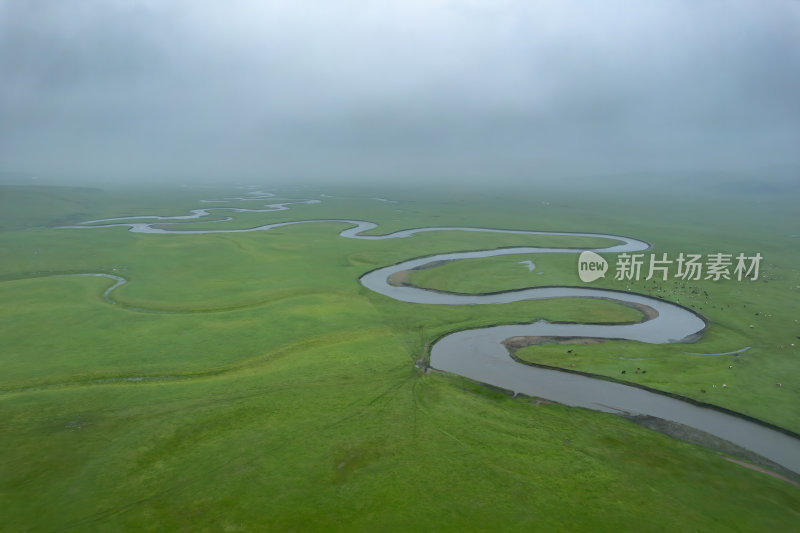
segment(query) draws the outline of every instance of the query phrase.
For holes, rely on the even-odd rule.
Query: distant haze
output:
[[[526,0],[267,1],[1,0],[0,5],[0,173],[44,176],[52,180],[247,180],[260,179],[418,181],[434,178],[457,181],[531,181],[618,173],[703,171],[732,172],[800,167],[800,2],[789,0],[542,1]]]

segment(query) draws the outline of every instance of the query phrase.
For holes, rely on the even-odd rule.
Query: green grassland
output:
[[[796,237],[789,237],[793,230],[783,225],[792,218],[764,211],[758,219],[750,218],[728,226],[731,235],[721,236],[715,227],[686,232],[678,242],[672,232],[644,227],[635,235],[654,244],[653,249],[645,252],[645,263],[640,280],[615,280],[615,254],[604,254],[610,266],[606,276],[592,283],[582,283],[578,276],[578,260],[575,254],[534,254],[456,261],[426,270],[412,271],[406,281],[418,286],[452,292],[475,293],[540,286],[585,286],[634,292],[675,302],[701,313],[710,323],[703,339],[693,344],[650,345],[633,341],[611,341],[579,347],[549,344],[525,348],[516,353],[520,359],[546,365],[569,368],[632,381],[736,410],[800,432],[800,387],[794,381],[800,356],[800,327],[797,303],[800,292],[800,257]],[[758,251],[764,256],[758,279],[685,281],[674,278],[675,266],[670,267],[668,280],[657,277],[645,281],[650,253],[675,259],[681,252],[706,254],[720,252],[753,254]],[[748,347],[746,352],[725,356],[689,355],[693,353],[713,354],[736,351]],[[522,260],[532,260],[537,265],[533,273],[518,263]],[[754,236],[750,225],[758,220],[761,233]],[[637,213],[638,220],[647,221],[646,213]],[[646,373],[634,373],[637,368],[645,369]],[[631,227],[637,226],[632,217]]]
[[[126,228],[56,229],[52,226],[108,217],[185,214],[191,209],[214,207],[198,200],[242,195],[234,188],[180,188],[160,190],[5,187],[0,192],[0,451],[0,529],[7,531],[228,531],[521,530],[562,531],[793,530],[800,519],[800,488],[721,459],[715,452],[653,432],[616,417],[507,395],[468,380],[418,368],[432,342],[447,332],[494,324],[538,320],[617,323],[639,320],[637,311],[605,301],[576,299],[460,307],[406,304],[369,292],[357,280],[366,271],[413,257],[452,251],[523,245],[585,247],[608,246],[604,239],[438,232],[379,242],[339,238],[347,223],[302,224],[266,232],[204,235],[146,235],[129,233]],[[765,256],[764,281],[697,284],[712,295],[707,304],[687,287],[672,287],[661,296],[695,306],[712,321],[707,337],[697,344],[652,347],[620,342],[574,347],[547,345],[517,352],[539,362],[619,375],[620,368],[647,365],[648,374],[626,374],[626,379],[688,394],[704,382],[728,383],[726,391],[701,398],[799,430],[796,353],[788,347],[797,330],[794,284],[798,286],[796,228],[787,228],[790,198],[770,198],[755,206],[740,198],[717,198],[698,213],[684,203],[608,197],[602,209],[558,191],[509,192],[506,196],[433,190],[422,199],[407,191],[274,190],[284,196],[246,203],[248,207],[332,193],[320,203],[272,213],[212,213],[235,220],[201,226],[228,228],[316,218],[362,219],[379,223],[374,235],[413,227],[455,225],[625,234],[655,243],[655,251],[759,251]],[[414,274],[413,282],[446,290],[493,291],[539,284],[578,284],[573,258],[553,255],[456,262]],[[73,275],[84,272],[118,274],[130,281],[112,293],[115,305],[102,298],[110,279]],[[738,358],[687,356],[679,352],[726,351],[754,346]],[[729,211],[744,206],[758,216],[752,226]],[[531,258],[545,275],[532,275],[517,261]],[[642,283],[630,289],[660,295]],[[626,363],[618,356],[651,358]],[[611,279],[592,285],[616,287]],[[369,200],[376,195],[399,203]]]

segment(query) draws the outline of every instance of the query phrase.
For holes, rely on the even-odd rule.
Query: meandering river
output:
[[[619,414],[651,416],[685,425],[724,439],[764,457],[796,473],[800,473],[800,440],[766,425],[712,408],[700,406],[656,392],[574,373],[530,366],[515,361],[502,343],[505,339],[521,336],[582,337],[634,340],[654,344],[679,342],[698,336],[706,326],[704,320],[694,312],[676,304],[634,293],[577,287],[548,287],[474,295],[447,293],[408,286],[395,286],[388,281],[393,274],[427,265],[435,262],[518,254],[579,253],[584,249],[518,247],[442,254],[412,259],[366,273],[359,280],[366,288],[399,301],[421,304],[450,305],[476,305],[559,298],[601,298],[654,309],[657,315],[640,323],[619,325],[579,324],[557,324],[541,321],[525,325],[506,325],[457,332],[441,338],[431,349],[430,362],[432,367],[505,389],[546,399],[566,405]],[[131,232],[153,234],[199,234],[265,231],[290,225],[323,222],[343,222],[352,226],[338,234],[346,238],[377,240],[405,238],[421,232],[442,231],[486,232],[537,235],[600,237],[618,242],[594,252],[631,252],[649,249],[649,243],[626,237],[602,234],[546,232],[463,227],[434,227],[410,229],[383,235],[363,235],[378,226],[367,221],[332,219],[308,220],[270,224],[247,229],[171,230],[158,226],[164,222],[196,220],[209,215],[211,210],[228,210],[236,212],[264,212],[284,210],[293,204],[319,202],[313,199],[265,205],[265,209],[218,207],[191,211],[190,215],[127,217],[89,221],[69,228],[96,228],[128,226]],[[259,191],[246,198],[232,198],[205,202],[248,201],[263,199],[273,195]],[[105,292],[105,298],[125,280],[115,276],[116,284]]]

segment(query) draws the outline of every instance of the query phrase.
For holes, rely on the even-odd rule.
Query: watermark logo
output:
[[[724,253],[697,254],[681,252],[675,259],[670,258],[666,252],[659,255],[654,254],[620,253],[616,259],[614,279],[632,281],[658,279],[665,281],[670,278],[684,280],[710,280],[714,281],[735,279],[740,282],[744,279],[757,280],[759,276],[759,269],[762,258],[760,252],[748,257],[743,252],[736,255]],[[608,268],[607,261],[592,251],[584,251],[579,256],[578,275],[583,282],[590,282],[604,276]],[[644,260],[649,254],[649,261]]]
[[[591,282],[605,276],[606,271],[608,270],[608,264],[605,259],[596,253],[591,251],[585,251],[580,254],[578,264],[578,273],[582,282]]]

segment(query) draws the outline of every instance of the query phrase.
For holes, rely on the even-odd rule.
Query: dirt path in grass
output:
[[[739,460],[733,458],[720,455],[720,457],[726,460],[737,464],[749,469],[761,472],[775,478],[782,480],[800,488],[800,483],[774,472],[756,465],[755,465]]]

